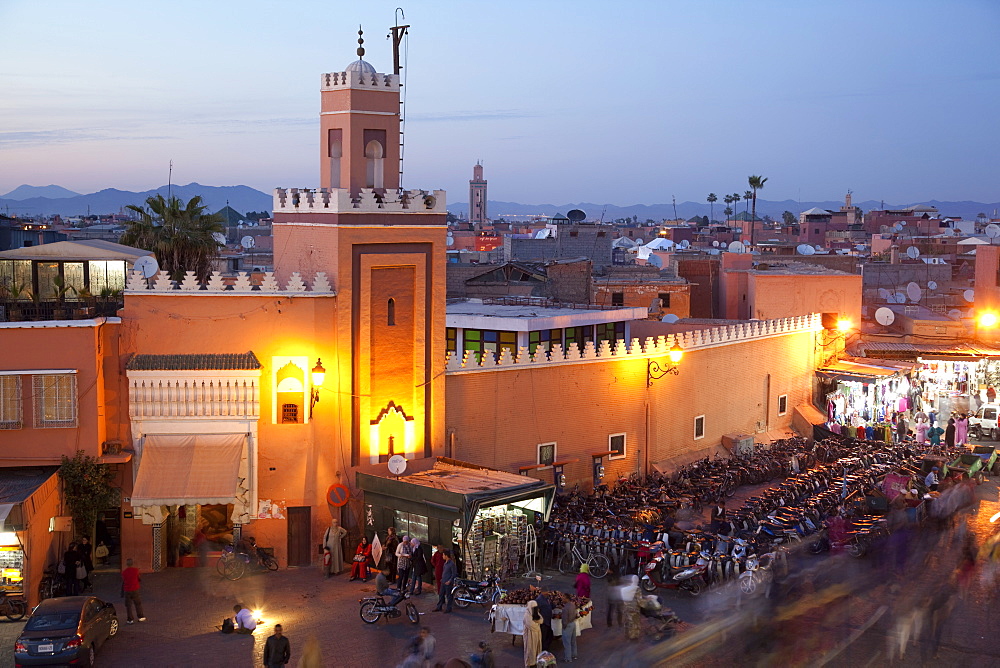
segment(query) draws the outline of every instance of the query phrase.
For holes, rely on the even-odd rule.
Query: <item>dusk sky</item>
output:
[[[532,203],[590,202],[619,204],[703,201],[708,193],[743,192],[751,173],[769,177],[762,199],[838,200],[851,188],[857,201],[1000,200],[1000,2],[993,0],[758,1],[536,2],[403,2],[409,24],[405,187],[449,190],[449,202],[466,201],[473,164],[483,160],[491,199]],[[276,186],[316,187],[318,180],[318,118],[320,73],[342,70],[355,56],[358,23],[366,29],[366,59],[381,72],[392,71],[391,43],[385,38],[398,2],[193,2],[1,0],[5,53],[0,63],[0,194],[23,184],[58,184],[84,194],[108,187],[143,191],[166,183],[168,161],[174,160],[174,183],[246,184],[269,193]]]

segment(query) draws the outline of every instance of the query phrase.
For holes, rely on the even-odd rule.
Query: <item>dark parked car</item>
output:
[[[14,662],[17,667],[28,666],[69,665],[92,666],[97,649],[107,640],[118,632],[119,623],[114,605],[92,596],[75,596],[44,600],[34,609],[14,647]]]

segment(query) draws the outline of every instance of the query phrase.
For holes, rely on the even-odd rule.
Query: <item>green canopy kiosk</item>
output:
[[[445,458],[437,458],[432,468],[399,476],[356,473],[357,484],[364,492],[366,532],[371,536],[376,530],[381,537],[389,526],[395,526],[398,534],[414,536],[426,544],[439,544],[455,549],[463,572],[469,578],[480,578],[487,572],[498,574],[518,574],[536,571],[537,539],[535,527],[548,519],[555,493],[555,486],[533,478]]]

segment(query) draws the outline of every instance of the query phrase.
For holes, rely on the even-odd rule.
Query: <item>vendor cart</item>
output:
[[[1000,475],[1000,462],[998,462],[996,448],[995,446],[977,445],[972,448],[972,453],[978,456],[983,460],[983,464],[982,468],[984,472],[987,472],[993,475]]]
[[[961,479],[966,478],[973,479],[977,484],[981,484],[984,479],[984,475],[982,471],[983,461],[977,454],[968,453],[960,455],[959,457],[948,465],[948,476],[953,479]]]

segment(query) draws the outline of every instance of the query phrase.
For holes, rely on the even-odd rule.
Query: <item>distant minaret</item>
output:
[[[474,168],[474,173],[473,178],[470,182],[470,192],[469,221],[473,224],[485,224],[488,222],[487,213],[487,182],[483,177],[483,167],[478,161]]]

